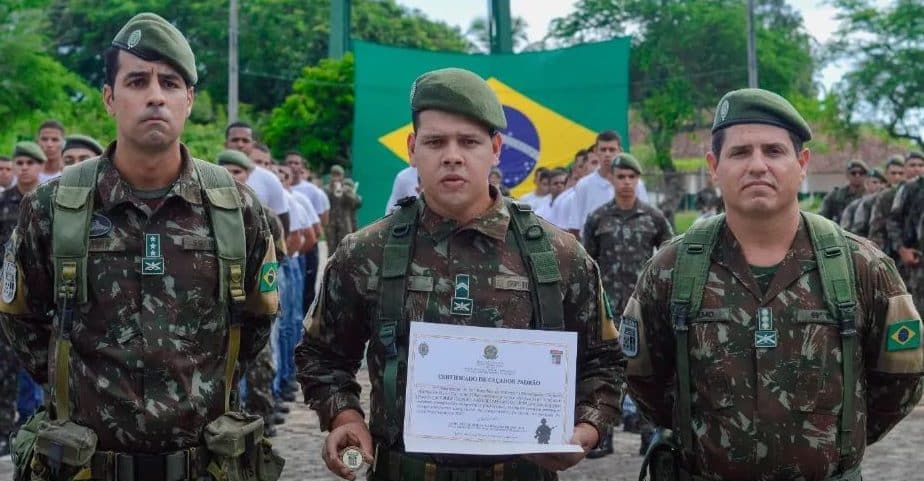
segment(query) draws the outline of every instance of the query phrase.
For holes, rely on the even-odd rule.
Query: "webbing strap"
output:
[[[536,329],[564,331],[564,316],[560,285],[562,279],[557,259],[549,239],[529,205],[505,198],[505,203],[513,223],[515,237],[526,262],[531,283],[537,287],[531,290],[534,304],[537,308]]]
[[[237,311],[246,300],[244,281],[246,269],[246,237],[240,195],[233,178],[227,170],[222,167],[192,158],[199,178],[200,185],[208,200],[207,204],[217,251],[219,273],[219,291],[221,300],[230,316],[230,325],[224,375],[225,387],[224,399],[225,413],[231,410],[231,393],[234,382],[234,373],[240,350],[241,326]]]
[[[850,436],[853,428],[855,415],[853,411],[856,382],[854,366],[857,338],[856,324],[857,308],[854,267],[845,235],[838,225],[820,216],[805,212],[804,216],[809,230],[822,283],[825,300],[829,310],[838,320],[840,325],[842,352],[843,400],[839,423],[838,437],[842,470],[852,447]]]
[[[702,300],[702,293],[708,277],[711,253],[716,243],[717,236],[724,222],[724,214],[719,214],[693,224],[684,235],[680,246],[672,273],[671,310],[675,337],[679,418],[676,427],[680,434],[681,448],[688,459],[692,456],[692,404],[688,338],[689,320],[698,313]]]
[[[55,196],[52,231],[52,250],[54,270],[54,290],[58,309],[57,324],[55,328],[55,349],[54,408],[56,419],[68,420],[70,415],[69,374],[71,343],[70,339],[76,307],[87,302],[86,268],[89,237],[88,232],[92,213],[93,195],[100,161],[98,157],[65,168],[62,173]]]
[[[406,343],[398,343],[398,337],[405,338],[408,334],[408,326],[404,313],[404,301],[406,289],[407,272],[411,263],[413,244],[416,234],[419,213],[421,208],[419,199],[403,203],[391,217],[388,237],[384,248],[378,304],[378,339],[384,349],[385,364],[383,371],[383,383],[387,415],[387,432],[389,445],[394,444],[401,430],[399,420],[403,418],[398,407],[398,367],[400,360],[406,359]]]

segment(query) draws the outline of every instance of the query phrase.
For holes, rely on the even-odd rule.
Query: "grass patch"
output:
[[[677,170],[681,172],[696,172],[707,167],[704,157],[695,157],[693,158],[678,158],[673,160],[674,165]]]
[[[675,213],[674,219],[675,229],[675,234],[684,233],[699,216],[699,212],[696,210],[683,210]]]

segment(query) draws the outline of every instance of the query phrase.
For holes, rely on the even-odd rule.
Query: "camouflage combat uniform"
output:
[[[859,208],[861,203],[867,196],[855,198],[846,205],[841,214],[839,223],[842,228],[853,233],[857,233],[858,226],[855,221],[855,215]]]
[[[178,179],[161,199],[142,200],[109,161],[116,146],[112,143],[100,162],[93,204],[93,227],[90,232],[86,277],[88,301],[77,309],[71,336],[69,391],[71,420],[96,432],[99,450],[133,453],[163,453],[201,445],[203,427],[224,413],[224,373],[228,348],[229,312],[219,301],[219,278],[216,245],[199,176],[185,147],[181,147],[183,162]],[[52,262],[52,210],[59,183],[59,178],[41,185],[24,199],[19,225],[6,249],[4,279],[16,279],[11,300],[5,284],[0,320],[19,357],[34,378],[43,384],[54,377],[54,352],[49,350],[52,324],[57,315]],[[244,285],[248,301],[241,307],[232,307],[241,323],[240,362],[247,364],[265,345],[277,306],[276,293],[259,281],[262,268],[270,265],[273,253],[258,201],[249,187],[236,185],[244,223],[247,255]],[[140,265],[149,239],[145,234],[158,234],[165,274],[140,276]]]
[[[629,389],[643,411],[659,425],[692,430],[692,456],[685,469],[707,480],[824,480],[839,469],[838,425],[843,389],[840,328],[827,309],[812,244],[803,219],[789,253],[761,285],[748,264],[737,240],[727,227],[721,228],[714,248],[698,316],[689,319],[689,363],[693,426],[678,427],[675,333],[670,312],[672,275],[679,245],[677,241],[659,250],[641,277],[623,318],[638,321],[638,349],[630,353],[626,372]],[[921,375],[924,370],[924,355],[919,344],[908,343],[908,349],[893,350],[885,334],[901,322],[913,320],[920,331],[919,317],[892,262],[865,239],[847,233],[858,293],[857,344],[854,366],[857,385],[851,421],[850,452],[841,465],[845,470],[859,465],[866,446],[883,438],[921,399]],[[776,348],[755,348],[755,316],[759,307],[769,307],[771,321],[779,334]]]
[[[723,206],[723,202],[715,187],[705,187],[696,193],[695,208],[701,213],[710,211],[714,213],[722,212]]]
[[[841,217],[843,211],[849,203],[863,195],[865,189],[851,190],[849,186],[839,186],[825,196],[820,209],[818,213],[826,218],[830,219],[836,223],[840,223]]]
[[[404,311],[406,319],[438,323],[523,329],[531,329],[534,313],[529,276],[512,233],[512,218],[497,188],[490,187],[494,203],[488,211],[462,226],[431,211],[424,198],[416,235]],[[369,428],[381,454],[390,448],[400,450],[400,432],[395,446],[387,445],[389,422],[383,384],[385,352],[370,319],[376,319],[384,246],[390,234],[390,218],[385,218],[346,238],[328,263],[311,321],[296,352],[298,379],[312,408],[319,414],[321,430],[327,430],[338,413],[349,408],[360,412],[360,386],[354,378],[365,352],[372,386]],[[603,304],[597,267],[573,237],[540,219],[560,268],[565,330],[578,332],[577,385],[575,422],[587,422],[603,433],[613,423],[619,398],[617,379],[621,380],[624,361],[617,342],[615,328]],[[470,316],[451,315],[450,308],[456,274],[470,275],[470,294],[474,307]],[[517,457],[445,455],[432,456],[435,462],[482,469]],[[398,413],[404,413],[405,368],[399,368],[397,379]],[[554,479],[554,473],[544,472],[542,479]],[[400,429],[404,419],[392,419]]]
[[[853,233],[868,238],[870,237],[871,223],[873,211],[877,201],[880,197],[882,193],[890,188],[886,188],[879,192],[868,194],[860,200],[853,214],[852,221]],[[875,244],[882,250],[881,244]]]
[[[17,411],[17,374],[19,363],[6,335],[0,333],[0,444],[4,444],[13,430]],[[23,197],[19,189],[14,186],[0,193],[0,245],[4,245],[15,227],[18,220],[21,201]]]
[[[921,250],[924,246],[918,235],[917,227],[922,217],[922,208],[924,208],[924,176],[904,183],[897,191],[886,221],[886,230],[888,242],[895,247],[896,251],[902,246]],[[914,298],[919,310],[924,310],[924,259],[916,266],[903,266],[905,270],[908,288]]]
[[[358,195],[351,189],[341,185],[338,190],[332,185],[325,186],[324,191],[330,201],[329,220],[325,228],[325,234],[329,252],[334,252],[344,237],[356,230],[355,218],[356,210],[361,206],[361,201]]]
[[[897,192],[901,184],[895,186],[889,187],[878,193],[874,198],[869,213],[869,225],[867,238],[898,263],[897,247],[890,242],[887,230],[887,221]],[[901,273],[901,266],[899,266]]]
[[[604,288],[614,312],[622,312],[632,293],[639,275],[646,262],[660,245],[672,237],[673,232],[665,217],[658,210],[646,203],[637,200],[632,209],[626,210],[619,209],[614,201],[610,201],[593,212],[588,218],[583,229],[583,244],[588,254],[596,261],[601,273]]]

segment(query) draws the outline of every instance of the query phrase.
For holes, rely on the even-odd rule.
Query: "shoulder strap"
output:
[[[677,251],[677,257],[672,270],[672,282],[670,308],[675,336],[679,414],[677,428],[680,433],[681,447],[688,459],[692,454],[692,409],[688,337],[689,319],[697,315],[701,305],[703,292],[708,276],[711,254],[715,246],[719,232],[724,223],[725,214],[719,214],[694,223],[683,236]]]
[[[531,290],[533,304],[537,307],[536,328],[542,330],[564,330],[563,304],[561,298],[560,283],[562,279],[557,258],[547,235],[530,205],[505,198],[505,204],[511,216],[515,238],[528,270],[531,282],[536,288]]]
[[[397,342],[399,336],[406,339],[409,327],[404,315],[404,304],[407,275],[412,258],[412,254],[420,209],[420,201],[415,198],[401,200],[399,209],[390,216],[388,238],[384,247],[379,294],[377,320],[378,338],[384,349],[385,359],[383,374],[383,383],[387,415],[387,434],[389,445],[394,445],[402,428],[398,423],[403,417],[400,412],[397,387],[399,360],[407,359],[406,344]]]
[[[240,194],[232,176],[222,167],[197,159],[192,159],[199,178],[200,185],[207,199],[207,207],[213,231],[218,259],[220,301],[229,312],[231,321],[224,374],[225,386],[225,412],[230,411],[230,396],[232,388],[234,372],[240,348],[241,328],[237,310],[246,300],[244,281],[246,270],[246,239]]]
[[[844,464],[851,451],[851,441],[850,436],[854,423],[854,393],[856,385],[854,362],[857,339],[856,323],[857,309],[857,297],[854,268],[846,237],[842,229],[831,221],[815,214],[803,212],[810,235],[822,283],[825,301],[831,314],[839,321],[841,337],[842,353],[843,399],[838,435],[842,469],[846,468]]]
[[[68,420],[70,414],[69,385],[69,361],[74,314],[78,304],[85,304],[87,300],[86,270],[89,233],[92,211],[93,197],[100,158],[96,157],[65,168],[60,177],[54,200],[52,230],[52,249],[54,273],[54,290],[59,313],[55,330],[55,360],[54,403],[56,419]]]

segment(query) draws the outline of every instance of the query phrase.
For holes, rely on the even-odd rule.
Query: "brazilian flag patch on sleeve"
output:
[[[278,271],[278,263],[274,262],[266,262],[262,264],[259,279],[259,291],[263,293],[276,291],[277,287]]]
[[[893,323],[888,327],[886,351],[891,352],[905,350],[916,349],[921,346],[921,321],[917,319],[905,320]]]

